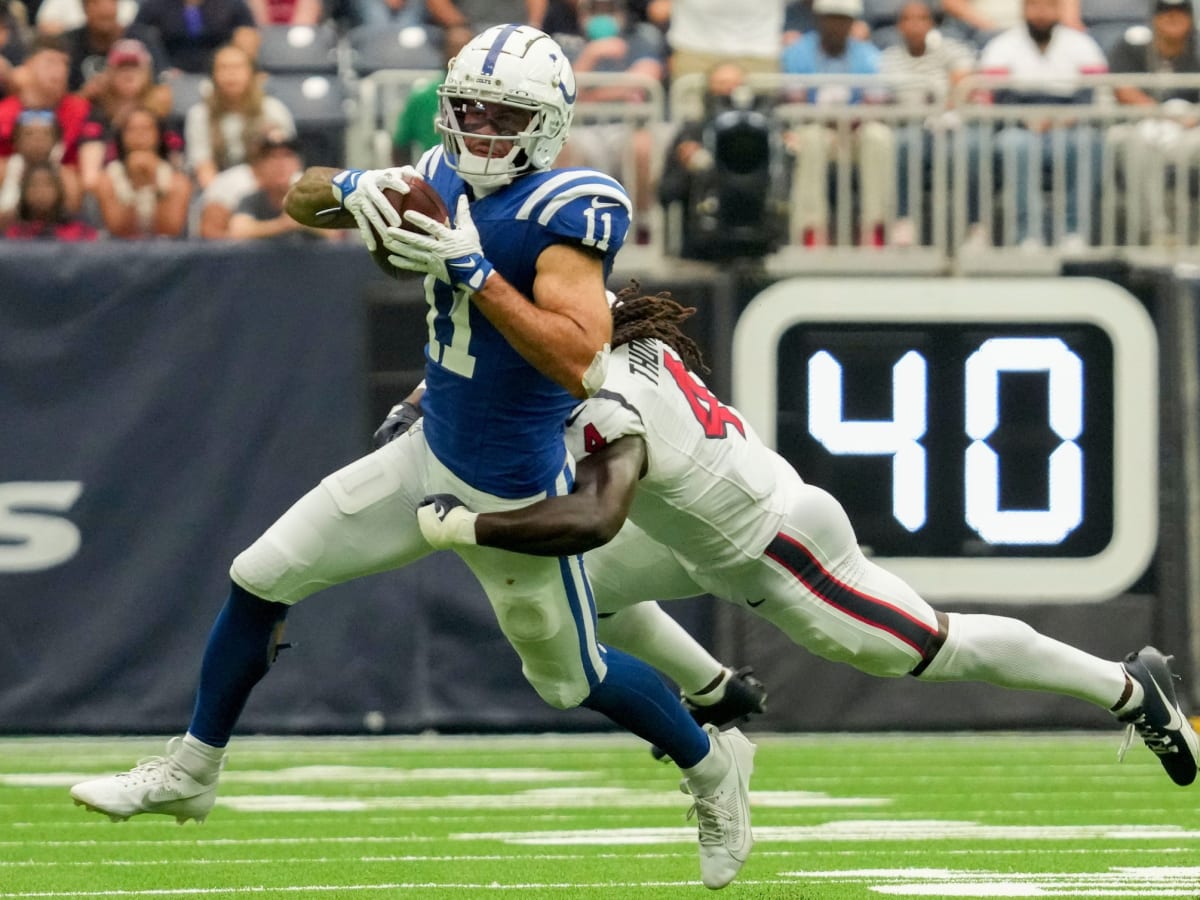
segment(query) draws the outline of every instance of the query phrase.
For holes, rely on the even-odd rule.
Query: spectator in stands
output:
[[[255,22],[260,27],[281,25],[302,26],[316,26],[324,19],[325,12],[322,0],[247,0]]]
[[[580,12],[581,0],[548,0],[540,21],[534,21],[530,23],[554,37],[573,62],[588,39]],[[641,32],[646,40],[654,41],[666,53],[665,29],[647,20],[649,3],[645,0],[622,0],[621,31]]]
[[[16,92],[0,100],[0,158],[13,154],[13,131],[22,111],[35,109],[52,110],[57,120],[63,150],[61,160],[62,165],[74,167],[78,162],[79,143],[90,114],[90,104],[86,99],[68,92],[68,58],[60,37],[39,36],[34,42],[30,55],[22,67]]]
[[[467,27],[475,34],[493,24],[516,23],[531,23],[535,14],[540,17],[544,12],[547,0],[342,0],[347,6],[351,19],[350,25],[390,25],[402,27],[430,24],[442,27]]]
[[[60,170],[49,162],[34,163],[26,168],[22,178],[16,218],[4,229],[3,236],[7,239],[52,239],[64,241],[94,240],[97,236],[96,230],[73,214],[67,208],[64,188],[60,176]]]
[[[452,25],[467,25],[477,34],[490,25],[515,23],[522,24],[531,22],[535,16],[540,16],[545,6],[545,0],[425,0],[429,19],[445,27]]]
[[[258,190],[258,184],[252,167],[247,161],[219,172],[201,195],[198,203],[194,205],[198,216],[189,232],[207,240],[217,240],[229,237],[229,225],[232,216],[243,199]],[[277,126],[267,124],[255,130],[249,140],[251,146],[276,130]]]
[[[265,93],[262,80],[251,57],[240,47],[231,44],[221,48],[214,57],[212,71],[212,89],[208,97],[189,108],[185,118],[184,133],[187,164],[201,188],[206,188],[218,172],[245,161],[249,135],[267,125],[274,125],[294,136],[296,131],[292,115],[281,101]]]
[[[880,72],[884,75],[920,79],[920,83],[906,84],[893,87],[892,94],[901,104],[919,106],[935,102],[948,103],[953,87],[975,67],[975,52],[970,46],[956,39],[945,37],[935,30],[932,8],[926,0],[913,0],[901,7],[896,26],[901,38],[900,43],[885,48],[880,57]],[[952,121],[940,116],[935,122],[911,122],[897,133],[897,219],[892,228],[891,241],[896,246],[911,246],[917,238],[909,206],[912,187],[923,191],[931,176],[934,152],[933,127],[944,128]],[[920,180],[912,179],[911,154],[917,154],[919,161],[915,167]]]
[[[171,67],[193,73],[206,73],[211,71],[216,51],[228,43],[239,47],[252,60],[256,58],[261,40],[253,16],[244,0],[142,0],[135,22],[157,28]]]
[[[1111,127],[1107,137],[1115,148],[1125,182],[1127,225],[1132,240],[1147,236],[1152,244],[1164,244],[1173,226],[1165,199],[1168,170],[1178,179],[1185,178],[1200,151],[1200,132],[1196,107],[1200,100],[1200,90],[1193,88],[1160,88],[1125,85],[1114,88],[1118,102],[1135,106],[1161,106],[1162,116],[1141,119],[1138,123]],[[1110,58],[1110,70],[1115,74],[1200,74],[1200,49],[1190,0],[1156,0],[1153,9],[1150,29],[1132,27],[1114,48]],[[1187,209],[1174,209],[1176,223],[1188,219]]]
[[[301,224],[284,211],[284,200],[289,189],[299,177],[303,169],[297,142],[280,129],[267,132],[257,139],[251,149],[250,164],[255,176],[257,189],[241,200],[229,223],[229,237],[235,239],[314,240],[339,240],[345,233],[334,229],[315,229]]]
[[[669,16],[667,39],[670,48],[669,71],[672,81],[685,74],[706,73],[714,66],[726,62],[735,62],[748,72],[779,72],[783,30],[785,0],[761,0],[751,5],[723,0],[660,0],[651,6],[651,20],[663,21],[664,15]]]
[[[1103,51],[1089,35],[1060,24],[1061,0],[1024,0],[1025,22],[1006,31],[989,41],[981,53],[980,69],[984,74],[1012,76],[1037,87],[1010,87],[993,93],[992,101],[1002,104],[1083,104],[1091,102],[1091,90],[1081,86],[1079,77],[1108,71]],[[1045,245],[1042,195],[1043,179],[1052,175],[1057,142],[1052,135],[1056,127],[1068,127],[1043,119],[1026,119],[1022,124],[1003,128],[995,138],[996,161],[1001,180],[1010,172],[1014,182],[1004,187],[1015,192],[1017,243],[1029,250]],[[1088,242],[1080,230],[1080,190],[1085,190],[1088,203],[1099,194],[1100,144],[1093,127],[1075,124],[1062,142],[1065,171],[1065,229],[1058,242],[1064,250],[1077,250]],[[1042,175],[1030,184],[1030,159],[1038,162],[1033,171]],[[1088,170],[1088,184],[1079,185],[1079,168]],[[1089,157],[1086,166],[1080,166],[1080,149]]]
[[[103,74],[108,63],[110,53],[117,43],[126,39],[136,40],[145,48],[152,63],[154,78],[160,75],[166,67],[166,56],[155,30],[147,26],[136,24],[122,25],[117,16],[118,0],[84,0],[85,23],[78,28],[66,32],[63,37],[70,60],[69,90],[81,93],[88,99],[94,102],[103,82]]]
[[[355,24],[360,25],[376,26],[388,24],[398,27],[419,27],[426,21],[426,0],[351,0],[355,18]]]
[[[110,235],[121,238],[180,237],[185,229],[192,188],[190,179],[169,161],[169,152],[158,116],[148,108],[137,108],[125,114],[116,133],[117,158],[107,164],[98,177],[95,192],[103,225]]]
[[[95,191],[97,177],[104,165],[117,157],[115,130],[129,112],[136,108],[149,109],[161,121],[171,112],[172,96],[169,85],[155,82],[153,64],[149,50],[139,40],[121,39],[113,45],[108,55],[106,68],[89,81],[92,103],[91,116],[80,139],[79,168],[85,191]],[[183,139],[173,134],[170,140],[177,162]]]
[[[942,9],[946,17],[943,28],[947,32],[956,32],[980,45],[1001,32],[1025,23],[1023,0],[942,0]],[[1080,0],[1062,0],[1060,15],[1061,24],[1080,31],[1086,30],[1080,14]]]
[[[644,86],[608,85],[580,89],[576,124],[556,164],[561,167],[587,166],[614,176],[632,189],[636,223],[640,218],[643,228],[653,200],[651,181],[655,137],[647,123],[635,128],[628,120],[579,123],[578,112],[588,103],[640,103],[650,99]],[[665,75],[665,52],[660,33],[653,27],[628,21],[622,0],[579,0],[580,24],[586,40],[572,66],[577,76],[587,73],[624,73],[660,83]],[[631,147],[634,172],[625,171]]]
[[[404,106],[397,120],[393,135],[393,161],[397,166],[415,163],[422,153],[441,142],[441,138],[436,129],[435,122],[439,109],[438,89],[444,81],[445,66],[437,77],[415,86],[408,96]],[[443,57],[447,64],[474,37],[474,32],[466,26],[452,26],[443,30]]]
[[[36,26],[39,34],[61,34],[84,27],[87,23],[88,16],[86,0],[44,0],[38,8],[36,16]],[[134,21],[138,8],[138,0],[113,0],[113,19],[122,27],[127,27]]]
[[[148,47],[140,41],[126,38],[118,41],[109,49],[104,70],[88,82],[93,111],[93,118],[106,127],[136,106],[149,108],[160,120],[170,114],[172,106],[172,93],[169,85],[156,81],[154,59]]]
[[[785,47],[793,43],[806,33],[816,30],[816,18],[812,8],[814,0],[791,0],[785,8],[783,43]],[[850,36],[862,40],[870,40],[872,36],[872,26],[864,19],[856,19],[850,31]]]
[[[13,70],[24,62],[26,55],[25,35],[17,16],[12,11],[9,0],[0,0],[0,98],[11,91],[11,81]]]
[[[63,189],[64,206],[72,215],[79,212],[82,200],[82,191],[77,171],[59,165],[62,149],[60,141],[61,132],[53,112],[48,110],[25,110],[20,115],[14,130],[14,154],[4,159],[0,159],[0,226],[7,226],[16,216],[24,174],[30,166],[48,163],[56,167]]]
[[[873,44],[849,36],[854,21],[863,15],[862,0],[813,0],[818,27],[786,48],[783,55],[784,74],[817,75],[875,75],[879,73],[879,51]],[[796,161],[792,199],[794,237],[805,246],[820,247],[828,242],[829,194],[829,166],[831,154],[838,153],[838,130],[819,120],[796,128],[790,138]],[[850,133],[850,152],[858,166],[861,243],[881,247],[885,242],[885,225],[892,200],[895,171],[895,137],[892,129],[880,121],[862,121]],[[873,100],[871,93],[835,84],[822,86],[806,93],[806,99],[817,106],[833,106]]]

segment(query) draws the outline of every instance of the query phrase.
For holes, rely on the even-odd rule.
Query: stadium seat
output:
[[[1080,0],[1080,15],[1092,36],[1106,53],[1110,53],[1113,48],[1121,39],[1131,26],[1149,26],[1152,6],[1151,0]]]
[[[258,59],[261,69],[268,73],[287,73],[332,74],[338,71],[338,35],[332,23],[326,22],[314,26],[271,25],[258,28],[262,39]]]
[[[881,50],[885,49],[891,46],[900,44],[902,41],[898,28],[894,25],[884,25],[877,27],[872,27],[870,37],[872,42]]]
[[[207,74],[174,71],[164,77],[164,82],[170,87],[172,94],[172,107],[166,118],[167,126],[173,130],[181,131],[187,111],[206,96],[211,89],[211,79]]]
[[[901,10],[908,0],[864,0],[863,6],[864,10],[863,19],[873,30],[882,26],[894,25],[898,19]]]
[[[1152,3],[1148,0],[1080,0],[1080,16],[1085,24],[1089,26],[1105,22],[1128,22],[1136,24],[1148,24],[1151,14]]]
[[[1129,29],[1133,27],[1146,28],[1144,21],[1122,20],[1113,20],[1088,24],[1088,32],[1100,46],[1107,56],[1121,40]]]
[[[348,36],[351,66],[357,75],[366,75],[379,70],[390,69],[439,70],[444,67],[440,29],[415,26],[401,27],[390,25],[367,25],[352,29]]]
[[[270,76],[265,90],[284,103],[293,115],[302,156],[307,164],[341,166],[345,158],[345,132],[350,116],[349,103],[343,83],[338,77],[319,75],[277,74]]]

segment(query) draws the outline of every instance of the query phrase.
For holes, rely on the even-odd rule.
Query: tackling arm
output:
[[[418,520],[423,534],[433,547],[443,549],[463,544],[475,544],[534,555],[557,557],[579,554],[613,540],[626,518],[639,480],[646,469],[646,449],[642,437],[630,435],[617,440],[579,462],[573,493],[560,497],[548,498],[519,509],[478,514],[466,509],[457,498],[447,495],[432,495],[418,510]]]
[[[480,514],[476,521],[476,539],[478,544],[534,555],[557,557],[582,553],[606,543],[614,538],[626,519],[640,478],[644,473],[647,459],[644,440],[638,436],[625,436],[578,462],[574,490],[568,495],[546,499],[517,510]]]

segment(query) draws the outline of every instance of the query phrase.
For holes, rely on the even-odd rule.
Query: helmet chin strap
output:
[[[478,196],[489,194],[511,183],[515,175],[507,166],[497,171],[487,171],[491,158],[479,157],[464,150],[457,156],[457,163],[454,167],[460,177],[472,187]]]

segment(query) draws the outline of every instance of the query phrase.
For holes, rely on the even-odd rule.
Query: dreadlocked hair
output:
[[[674,351],[688,369],[703,374],[710,371],[704,362],[701,352],[695,342],[680,330],[679,325],[697,311],[694,307],[685,307],[670,297],[670,293],[665,291],[654,295],[639,295],[640,285],[635,281],[620,291],[611,305],[613,320],[612,348],[616,348],[639,339],[658,339]]]

